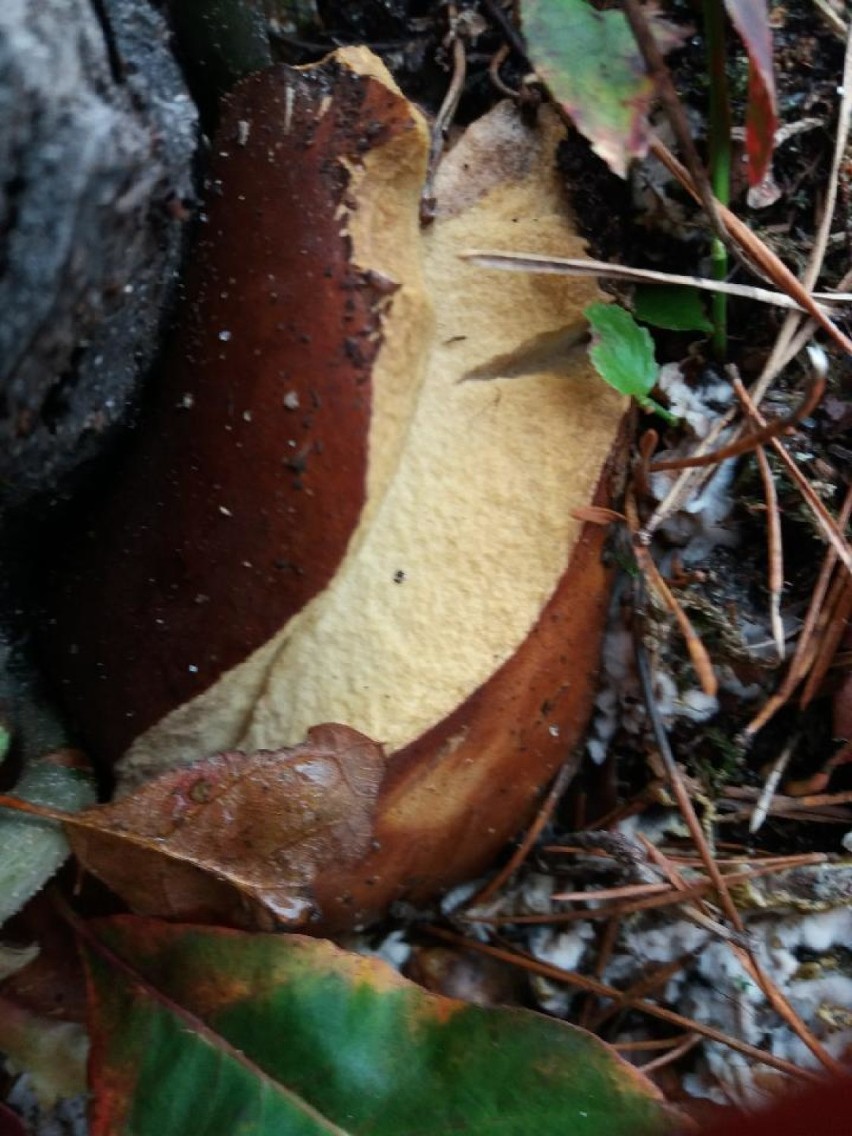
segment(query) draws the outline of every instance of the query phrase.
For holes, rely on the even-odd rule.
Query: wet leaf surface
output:
[[[370,841],[372,813],[385,762],[380,747],[347,726],[323,725],[310,730],[304,744],[272,752],[220,754],[158,777],[115,803],[87,811],[85,828],[76,817],[67,829],[72,849],[86,868],[116,891],[136,911],[169,917],[214,919],[241,926],[301,925],[311,915],[311,884],[318,871],[329,862],[346,863],[361,857]]]
[[[216,921],[229,925],[267,928],[303,924],[312,913],[312,883],[323,866],[345,864],[364,855],[370,842],[373,810],[384,768],[382,748],[348,727],[330,724],[310,729],[306,742],[276,751],[219,754],[155,778],[118,801],[73,814],[45,811],[41,814],[62,820],[69,843],[82,865],[111,888],[136,912],[169,918]]]
[[[187,928],[127,916],[92,923],[83,935],[92,991],[92,1086],[97,1102],[92,1119],[92,1136],[122,1131],[140,1136],[185,1133],[358,1133],[393,1136],[443,1133],[548,1135],[582,1130],[588,1136],[629,1136],[670,1130],[674,1119],[648,1081],[588,1033],[524,1010],[486,1009],[424,992],[379,961],[341,951],[328,942],[292,935],[254,935],[218,929]]]

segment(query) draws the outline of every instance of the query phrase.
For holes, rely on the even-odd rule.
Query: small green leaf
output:
[[[90,982],[92,1136],[123,1132],[139,1136],[268,1136],[422,1136],[463,1132],[471,1136],[554,1136],[581,1132],[586,1136],[635,1136],[670,1132],[677,1120],[648,1080],[592,1035],[527,1010],[485,1008],[427,993],[379,961],[342,951],[330,943],[297,935],[253,934],[121,916],[89,924],[82,941]]]
[[[689,331],[696,330],[708,333],[713,332],[713,325],[705,313],[701,298],[697,289],[679,285],[640,285],[635,288],[634,309],[636,318],[653,326],[675,331]]]
[[[640,401],[646,398],[657,381],[658,369],[655,359],[653,342],[648,330],[640,326],[626,310],[614,304],[596,303],[586,308],[584,313],[595,335],[590,350],[591,360],[601,376],[615,389]]]
[[[648,330],[640,326],[626,310],[614,304],[596,303],[584,310],[593,332],[593,341],[589,350],[591,361],[602,378],[620,393],[634,397],[643,408],[654,412],[673,424],[678,420],[648,396],[658,378],[658,369],[654,354],[653,342]]]

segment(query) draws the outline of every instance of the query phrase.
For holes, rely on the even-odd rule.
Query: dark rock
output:
[[[175,281],[183,241],[182,200],[192,195],[192,165],[197,139],[196,112],[171,52],[165,20],[143,0],[6,0],[0,7],[0,364],[0,513],[65,489],[72,473],[101,450],[106,436],[126,416],[134,394],[157,349],[163,314]]]

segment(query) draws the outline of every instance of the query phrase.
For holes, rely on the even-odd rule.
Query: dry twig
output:
[[[562,766],[536,817],[516,850],[504,866],[465,906],[473,907],[486,903],[503,887],[526,858],[549,821],[562,796],[576,773],[580,758],[578,753],[571,756]]]
[[[788,667],[787,673],[779,689],[764,705],[756,716],[748,723],[743,732],[745,738],[753,737],[789,699],[799,684],[809,672],[816,657],[814,637],[838,557],[835,547],[831,546],[827,551],[798,639],[795,651]],[[845,528],[852,513],[852,487],[849,488],[838,518],[838,526],[841,531]],[[834,609],[830,598],[825,607],[830,612]],[[835,580],[835,591],[839,582]]]
[[[452,73],[450,82],[432,127],[430,149],[426,176],[421,196],[420,214],[422,223],[433,221],[435,212],[434,180],[449,128],[454,118],[463,91],[467,68],[467,57],[464,42],[458,30],[458,6],[454,3],[447,3],[447,11],[450,28],[446,41],[452,45]]]
[[[733,929],[741,936],[745,933],[744,925],[722,874],[709,847],[669,745],[668,738],[654,702],[650,666],[644,645],[637,633],[635,644],[637,666],[658,750],[669,778],[670,787],[707,872],[717,892],[721,908]],[[742,947],[732,942],[731,947],[744,969],[762,990],[768,1002],[824,1066],[836,1074],[842,1068],[795,1013],[776,985],[766,973],[749,946]],[[686,882],[681,880],[681,886],[686,887]]]
[[[764,492],[766,515],[769,609],[770,623],[778,661],[783,661],[785,654],[785,639],[783,623],[781,616],[781,600],[784,583],[784,568],[783,549],[778,499],[773,475],[763,446],[759,445],[755,451]]]

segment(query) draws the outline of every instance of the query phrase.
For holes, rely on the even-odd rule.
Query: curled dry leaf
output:
[[[532,128],[505,104],[469,128],[437,172],[435,222],[420,230],[419,200],[430,148],[426,124],[369,51],[350,48],[307,70],[276,67],[241,82],[224,107],[203,231],[187,280],[188,305],[159,387],[159,399],[104,504],[50,589],[46,655],[92,749],[117,768],[123,786],[209,753],[279,749],[320,721],[342,721],[382,743],[389,755],[369,855],[360,866],[328,865],[313,886],[327,927],[362,921],[402,896],[418,901],[481,869],[532,814],[540,790],[563,762],[590,712],[608,580],[599,554],[606,533],[573,517],[576,506],[607,503],[625,401],[597,380],[582,348],[583,308],[601,297],[593,281],[484,271],[458,256],[470,245],[529,248],[544,255],[582,254],[555,171],[555,149],[564,129],[551,112]]]
[[[373,811],[384,767],[382,748],[348,727],[330,724],[313,728],[304,743],[275,752],[223,753],[158,776],[114,804],[95,806],[72,815],[42,809],[41,813],[63,821],[69,843],[81,863],[122,897],[138,913],[270,929],[280,925],[304,925],[312,913],[312,885],[319,871],[331,863],[348,864],[363,856],[371,836]]]

